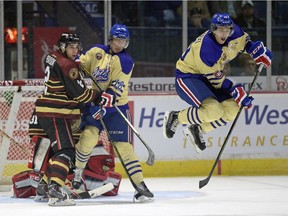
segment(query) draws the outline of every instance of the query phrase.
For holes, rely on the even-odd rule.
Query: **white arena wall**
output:
[[[243,110],[222,154],[220,162],[214,174],[225,175],[259,175],[288,174],[288,108],[287,104],[288,98],[288,92],[266,93],[252,92],[254,99],[253,107],[248,110]],[[203,153],[197,154],[189,143],[184,143],[183,126],[178,126],[175,136],[171,139],[165,139],[162,132],[163,118],[165,111],[176,110],[180,110],[189,106],[175,94],[142,94],[132,93],[129,100],[133,101],[134,125],[141,136],[153,150],[156,156],[155,166],[151,167],[145,164],[148,155],[145,147],[135,135],[134,138],[135,150],[143,163],[143,168],[145,176],[182,176],[205,175],[209,173],[230,128],[231,123],[226,126],[206,134],[207,148]]]

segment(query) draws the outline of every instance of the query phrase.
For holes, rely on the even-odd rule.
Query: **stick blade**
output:
[[[199,189],[200,189],[208,184],[208,183],[210,179],[210,177],[208,177],[204,179],[199,181]]]
[[[147,165],[152,166],[154,163],[155,159],[155,155],[153,151],[151,149],[149,152],[149,156],[146,162]]]
[[[94,198],[99,196],[113,189],[114,187],[112,183],[107,183],[109,184],[106,184],[103,186],[97,188],[93,190],[89,191],[88,192],[91,198]]]

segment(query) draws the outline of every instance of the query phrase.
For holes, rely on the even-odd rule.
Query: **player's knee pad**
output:
[[[70,167],[70,168],[73,167],[74,162],[75,158],[75,150],[72,148],[66,148],[59,150],[53,157],[54,159],[52,160],[55,160],[55,158],[61,159],[65,164],[66,165]]]
[[[237,104],[234,100],[234,98],[233,100],[232,98],[222,102],[224,111],[225,112],[223,116],[223,119],[228,122],[234,120],[239,110],[239,106]]]
[[[211,122],[220,119],[224,114],[224,110],[222,104],[217,101],[216,99],[212,98],[206,98],[202,103],[200,108],[198,109],[203,113],[203,117],[199,117],[205,119],[205,122]]]
[[[132,144],[131,144],[127,142],[115,142],[117,149],[119,153],[122,158],[122,159],[127,160],[132,160],[135,159],[131,157],[134,157],[134,150]]]
[[[75,146],[77,150],[83,153],[90,153],[96,145],[98,141],[99,137],[99,130],[97,127],[91,126],[86,126],[80,137],[80,138],[79,142]]]

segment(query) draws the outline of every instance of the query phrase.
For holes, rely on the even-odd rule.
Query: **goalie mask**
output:
[[[116,24],[111,28],[110,33],[108,39],[108,44],[110,44],[110,41],[114,39],[114,38],[123,39],[121,40],[125,41],[124,49],[126,49],[128,47],[130,39],[130,35],[127,27],[125,26],[127,25]]]

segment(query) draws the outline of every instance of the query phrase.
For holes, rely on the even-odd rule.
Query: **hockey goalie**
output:
[[[76,190],[72,187],[73,171],[70,171],[66,181],[64,189],[74,199],[93,198],[100,195],[111,196],[117,196],[122,176],[114,171],[115,166],[114,157],[112,154],[108,153],[104,147],[102,142],[99,142],[94,149],[83,173],[83,180],[80,188]],[[27,198],[31,196],[35,196],[34,201],[48,201],[48,196],[41,196],[41,187],[37,187],[40,183],[48,161],[49,155],[53,150],[53,146],[47,138],[39,136],[33,136],[31,140],[33,147],[28,162],[28,170],[17,174],[12,177],[13,187],[12,189],[13,197],[18,198]]]

